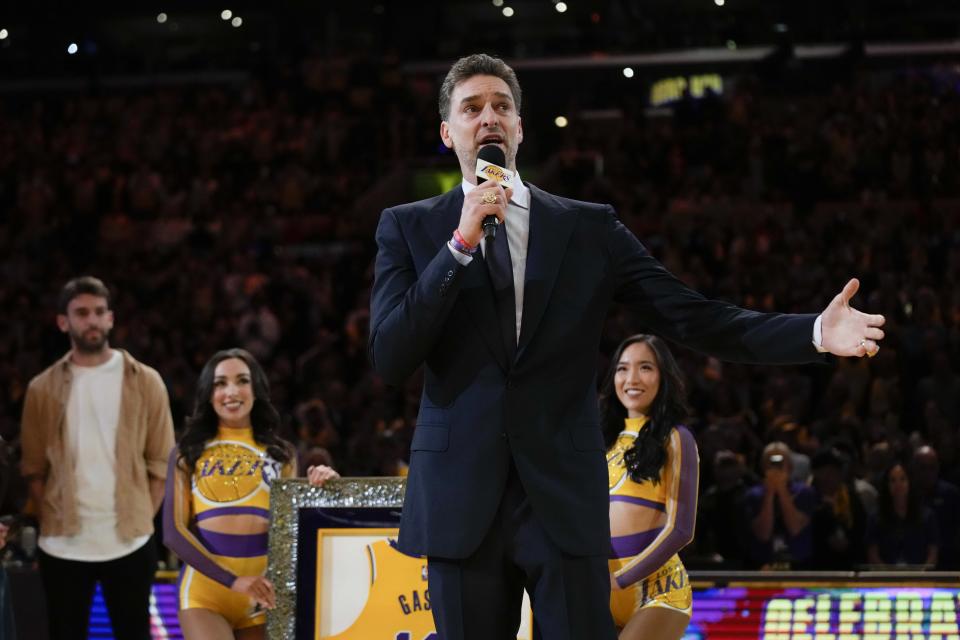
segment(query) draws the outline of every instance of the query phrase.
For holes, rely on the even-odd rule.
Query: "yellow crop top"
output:
[[[645,427],[648,421],[646,417],[640,418],[626,418],[625,427],[607,454],[609,489],[610,500],[635,503],[664,511],[668,496],[668,485],[666,478],[669,466],[665,465],[660,472],[660,481],[655,484],[649,481],[638,483],[631,479],[624,461],[624,455],[633,445],[641,429]]]
[[[648,422],[646,417],[626,420],[625,428],[607,454],[610,502],[628,502],[665,512],[664,524],[645,531],[638,531],[611,539],[611,557],[625,560],[614,573],[614,577],[623,588],[655,572],[692,539],[696,513],[699,476],[699,459],[694,437],[686,427],[677,426],[672,429],[665,443],[667,455],[659,474],[659,482],[645,481],[638,483],[631,479],[624,460],[624,455],[633,445],[638,435]]]
[[[282,465],[267,454],[263,447],[254,441],[251,428],[241,429],[220,427],[215,439],[209,442],[196,463],[192,481],[193,515],[199,520],[216,515],[251,513],[269,517],[270,482],[283,475]]]
[[[170,457],[164,513],[164,542],[185,562],[212,579],[228,587],[236,577],[232,560],[266,556],[268,534],[236,534],[206,529],[202,523],[206,519],[236,515],[254,515],[269,520],[270,485],[277,478],[295,476],[296,470],[295,461],[283,464],[271,457],[263,446],[256,443],[251,429],[226,428],[221,426],[216,437],[207,443],[190,476],[178,463],[179,450],[175,448]]]

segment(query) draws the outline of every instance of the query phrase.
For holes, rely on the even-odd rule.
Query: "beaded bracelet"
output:
[[[471,245],[464,240],[458,229],[455,229],[451,241],[451,243],[454,249],[466,255],[473,255],[478,250],[478,246]]]

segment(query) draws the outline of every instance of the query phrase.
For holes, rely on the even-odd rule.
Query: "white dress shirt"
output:
[[[518,172],[513,181],[513,193],[506,212],[504,225],[499,229],[498,234],[506,231],[513,273],[516,316],[516,335],[519,342],[523,303],[524,283],[530,224],[530,191],[523,183]],[[448,242],[448,247],[456,260],[466,267],[473,258],[456,250]],[[477,186],[463,179],[461,186],[465,196]],[[486,256],[485,242],[481,242],[481,249]]]

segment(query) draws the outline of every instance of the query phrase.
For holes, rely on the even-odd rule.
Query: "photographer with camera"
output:
[[[750,533],[752,540],[748,550],[748,560],[754,567],[765,569],[806,569],[812,559],[813,543],[810,521],[816,506],[816,495],[810,487],[800,482],[790,480],[792,469],[791,450],[784,442],[772,442],[764,448],[761,464],[763,479],[761,484],[752,488],[746,496],[747,512],[750,519]]]

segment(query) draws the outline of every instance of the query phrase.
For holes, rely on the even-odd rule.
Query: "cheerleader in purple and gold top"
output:
[[[666,640],[682,638],[692,611],[692,595],[688,575],[677,553],[692,540],[696,513],[699,475],[699,458],[693,434],[679,424],[687,415],[682,378],[671,352],[659,337],[638,334],[624,341],[617,349],[601,393],[601,414],[607,446],[611,536],[611,610],[622,640],[657,637]]]
[[[270,489],[273,480],[297,475],[293,447],[275,434],[281,419],[270,402],[266,375],[251,354],[239,348],[216,353],[206,364],[199,378],[195,407],[185,433],[170,457],[164,506],[164,541],[184,562],[179,584],[179,620],[186,640],[255,640],[264,637],[265,610],[275,605],[273,584],[265,577]],[[319,485],[338,474],[327,466],[310,467],[307,475],[311,483]]]

